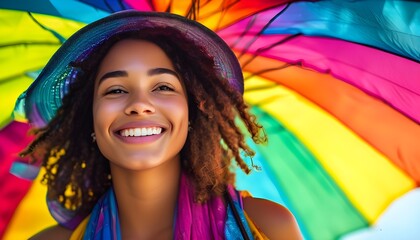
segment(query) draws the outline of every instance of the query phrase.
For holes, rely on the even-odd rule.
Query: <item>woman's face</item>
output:
[[[179,160],[179,153],[185,143],[188,131],[188,108],[186,91],[182,81],[176,72],[171,61],[158,46],[150,42],[138,40],[123,40],[114,45],[107,54],[100,65],[95,81],[93,108],[94,129],[99,148],[102,153],[113,165],[130,170],[141,170],[153,168],[171,160]]]

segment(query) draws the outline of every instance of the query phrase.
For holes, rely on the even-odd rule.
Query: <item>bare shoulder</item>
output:
[[[30,238],[28,239],[33,240],[44,240],[51,239],[64,240],[68,240],[70,237],[72,233],[72,231],[63,227],[59,225],[55,225],[53,226],[52,226],[43,230]]]
[[[254,198],[250,197],[243,198],[244,208],[247,214],[258,228],[270,239],[289,240],[298,240],[302,239],[297,223],[294,217],[290,211],[283,206],[265,199]]]

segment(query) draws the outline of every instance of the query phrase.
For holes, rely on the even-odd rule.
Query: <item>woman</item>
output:
[[[235,123],[238,116],[255,142],[265,142],[265,137],[253,116],[248,113],[243,98],[243,79],[239,63],[227,45],[215,34],[200,24],[172,14],[128,11],[112,15],[87,26],[68,39],[50,61],[37,79],[20,100],[30,121],[42,127],[36,130],[37,137],[23,154],[31,156],[36,161],[42,160],[46,173],[44,179],[48,186],[47,200],[51,214],[59,223],[35,235],[32,239],[249,239],[301,239],[293,216],[283,207],[271,202],[242,195],[233,188],[232,159],[246,172],[251,171],[243,160],[242,153],[249,156],[254,154],[245,142],[243,133]]]

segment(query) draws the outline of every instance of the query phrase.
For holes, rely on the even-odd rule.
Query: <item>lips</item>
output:
[[[156,141],[161,138],[166,131],[167,126],[156,122],[148,121],[143,121],[139,122],[131,122],[120,126],[116,129],[114,133],[117,138],[123,142],[127,144],[145,144],[152,143]]]
[[[123,137],[141,137],[154,135],[158,135],[162,133],[163,129],[162,127],[138,127],[136,128],[128,128],[118,131],[119,135]]]

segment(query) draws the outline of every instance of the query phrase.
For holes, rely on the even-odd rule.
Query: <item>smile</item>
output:
[[[124,137],[140,137],[144,136],[157,135],[161,133],[162,132],[162,128],[160,127],[150,127],[148,128],[134,128],[124,129],[119,132],[120,135]]]

